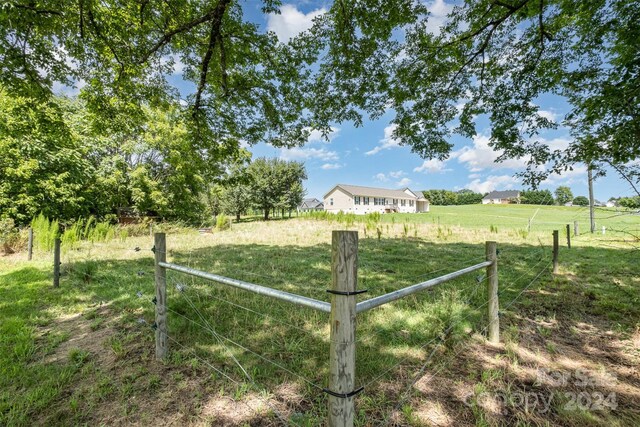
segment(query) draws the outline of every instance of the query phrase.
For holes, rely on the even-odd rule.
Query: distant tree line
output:
[[[467,189],[460,190],[455,192],[448,190],[437,190],[427,190],[423,191],[424,197],[428,199],[432,205],[464,205],[481,203],[484,194],[476,193]]]

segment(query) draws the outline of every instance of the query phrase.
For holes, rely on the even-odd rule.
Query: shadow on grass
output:
[[[518,298],[502,315],[502,328],[521,350],[492,349],[468,340],[469,332],[483,330],[486,295],[480,271],[420,294],[368,312],[358,317],[357,384],[364,384],[395,365],[401,364],[374,383],[358,398],[360,424],[386,417],[394,408],[401,393],[446,329],[455,324],[434,362],[447,360],[444,383],[451,382],[450,393],[415,390],[414,406],[420,408],[420,397],[438,400],[457,419],[473,421],[494,417],[489,407],[464,405],[451,378],[463,377],[472,383],[484,383],[483,372],[495,369],[496,360],[512,360],[512,365],[501,367],[504,376],[526,389],[532,380],[512,366],[528,366],[569,369],[571,360],[580,357],[580,363],[590,369],[608,363],[621,366],[616,378],[627,386],[616,388],[623,413],[637,410],[633,393],[638,392],[637,380],[623,368],[629,364],[613,337],[634,330],[640,317],[638,270],[633,261],[634,253],[621,250],[580,247],[561,252],[561,276],[551,278],[548,247],[501,244],[499,266],[502,307]],[[240,382],[244,377],[234,358],[253,379],[268,391],[293,381],[301,388],[295,402],[281,402],[292,412],[306,412],[312,424],[322,424],[325,396],[297,375],[318,386],[326,386],[329,348],[328,315],[168,271],[169,330],[173,341],[169,369],[181,372],[191,369],[197,379],[194,389],[219,390],[226,382],[209,367],[208,363]],[[140,316],[153,323],[153,260],[149,259],[81,261],[69,266],[59,289],[48,288],[49,273],[28,266],[0,275],[3,321],[19,319],[30,327],[32,312],[39,312],[35,325],[47,323],[71,307],[110,303],[114,314],[123,310],[132,324]],[[219,245],[187,252],[169,249],[168,261],[326,301],[330,284],[330,245],[307,246]],[[427,241],[419,239],[361,239],[359,257],[359,288],[369,290],[360,301],[480,262],[484,257],[484,245]],[[133,347],[150,344],[148,329],[143,340],[130,339],[126,344]],[[564,361],[546,346],[549,341],[570,357]],[[501,415],[501,420],[516,420],[518,407]],[[548,416],[561,424],[564,416],[558,409]],[[159,389],[142,389],[138,391],[158,397]],[[546,350],[550,356],[530,357],[529,353]],[[598,336],[598,352],[594,352],[593,336]],[[33,283],[27,293],[20,284]],[[468,346],[469,351],[458,353],[459,346]],[[554,327],[547,326],[548,319],[555,319]],[[287,368],[288,373],[264,359]],[[15,371],[13,379],[18,381],[21,374]],[[141,420],[132,414],[128,421]],[[457,352],[459,358],[446,358]],[[149,363],[143,357],[136,362]],[[201,404],[193,400],[187,406]]]

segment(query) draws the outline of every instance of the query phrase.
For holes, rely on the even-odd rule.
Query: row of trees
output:
[[[484,194],[476,193],[467,189],[463,189],[455,192],[448,190],[429,190],[423,191],[424,196],[434,205],[464,205],[481,203]]]
[[[300,203],[303,194],[302,181],[306,176],[302,163],[260,160],[250,163],[250,152],[236,146],[199,147],[189,135],[188,126],[178,108],[143,108],[144,120],[132,125],[126,118],[115,117],[112,122],[96,118],[83,100],[55,97],[36,103],[32,98],[12,95],[0,88],[0,218],[10,218],[18,225],[26,224],[39,213],[64,221],[93,216],[112,221],[120,214],[149,215],[194,223],[204,221],[219,211],[219,202],[213,201],[224,185],[225,205],[235,212],[243,212],[247,203],[266,211],[275,208],[290,209]]]
[[[547,205],[551,205],[555,204],[562,205],[571,202],[576,205],[585,206],[589,204],[588,198],[582,196],[574,197],[571,189],[567,186],[559,186],[552,195],[551,190],[525,190],[520,193],[520,202],[524,204]],[[427,190],[423,191],[424,196],[434,205],[458,205],[477,204],[482,202],[483,194],[474,192],[468,189],[458,190],[460,191],[440,190]],[[634,203],[634,198],[623,198],[625,205],[620,203],[621,206]]]

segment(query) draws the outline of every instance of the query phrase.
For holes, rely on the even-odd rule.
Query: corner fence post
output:
[[[574,221],[574,236],[578,236],[579,234],[579,228],[578,221]]]
[[[486,269],[488,302],[488,338],[491,343],[499,343],[500,339],[499,328],[499,310],[498,287],[497,245],[495,241],[486,241],[486,261],[493,261]]]
[[[162,360],[166,357],[168,350],[167,325],[166,296],[166,269],[158,264],[161,262],[166,262],[166,237],[165,233],[155,233],[154,238],[155,266],[155,332],[156,354],[156,360]]]
[[[567,224],[566,227],[566,232],[567,246],[570,250],[571,246],[571,242],[570,229],[570,224]]]
[[[33,250],[33,236],[34,238],[33,232],[33,228],[29,228],[28,239],[28,260],[30,261],[32,260]]]
[[[60,238],[55,238],[54,243],[54,247],[53,270],[53,287],[58,288],[60,283],[60,260],[61,242]]]
[[[358,235],[357,231],[332,231],[332,284],[330,324],[330,364],[329,387],[330,394],[328,399],[329,427],[353,427],[355,411],[354,404],[355,396],[345,396],[355,391],[355,369],[356,299],[357,277]],[[339,394],[346,395],[338,397],[333,394]]]
[[[553,274],[557,274],[558,272],[558,266],[559,244],[559,231],[554,229],[553,234]]]

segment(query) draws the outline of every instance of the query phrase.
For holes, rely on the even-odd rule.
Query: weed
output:
[[[78,348],[72,348],[69,353],[69,360],[74,364],[79,367],[86,363],[89,359],[91,355],[89,352]]]

